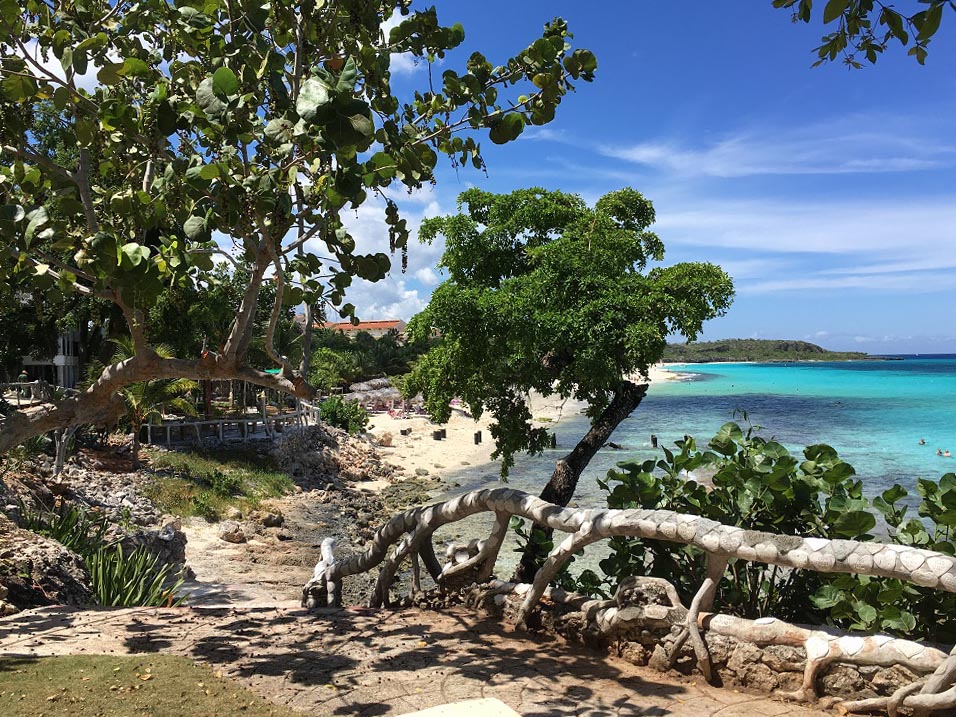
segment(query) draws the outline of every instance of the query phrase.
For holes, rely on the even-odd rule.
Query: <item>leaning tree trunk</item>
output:
[[[569,454],[557,461],[554,472],[540,495],[540,499],[562,506],[567,506],[574,494],[580,476],[596,453],[604,446],[618,425],[636,409],[646,394],[648,384],[636,384],[626,380],[621,382],[615,390],[612,400],[602,413],[592,424],[590,429]],[[531,582],[548,553],[541,548],[541,540],[550,541],[553,530],[535,523],[532,533],[533,538],[529,540],[512,580],[514,582]]]

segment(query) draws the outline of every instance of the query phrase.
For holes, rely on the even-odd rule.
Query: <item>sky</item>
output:
[[[423,217],[455,212],[457,194],[474,185],[497,193],[532,186],[578,193],[590,203],[608,191],[631,185],[655,203],[656,231],[667,247],[666,262],[707,261],[719,264],[735,279],[736,298],[727,315],[707,323],[702,338],[803,338],[831,349],[887,353],[956,353],[956,29],[956,15],[946,18],[923,67],[895,46],[875,65],[852,71],[837,62],[811,69],[822,30],[818,14],[812,25],[793,24],[787,11],[773,9],[770,0],[724,3],[686,3],[610,0],[600,3],[530,0],[523,2],[434,0],[442,24],[463,23],[466,43],[434,70],[461,68],[468,54],[479,49],[494,63],[505,60],[538,36],[544,22],[559,14],[569,22],[576,46],[591,49],[598,58],[597,78],[564,99],[552,124],[528,129],[519,140],[500,147],[481,141],[488,173],[440,165],[436,186],[409,196],[400,190],[393,195],[414,230]],[[348,296],[364,319],[408,318],[425,306],[441,276],[434,268],[443,248],[410,242],[408,273],[395,269],[384,282],[356,282]],[[380,207],[367,205],[349,217],[360,250],[379,251],[388,243]],[[427,68],[400,56],[393,59],[393,85],[402,93],[427,83]]]

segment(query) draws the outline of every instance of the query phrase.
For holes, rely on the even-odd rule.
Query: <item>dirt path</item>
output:
[[[286,605],[277,607],[216,609],[188,608],[84,611],[61,608],[43,608],[0,619],[0,655],[39,656],[58,654],[116,654],[160,652],[183,655],[214,666],[274,702],[313,715],[395,716],[440,704],[481,697],[495,697],[527,717],[635,717],[639,715],[673,715],[677,717],[730,717],[747,715],[824,717],[825,713],[727,689],[718,689],[693,681],[681,682],[657,673],[567,645],[557,639],[505,631],[497,622],[485,621],[455,609],[437,613],[418,611],[327,610],[313,613]]]

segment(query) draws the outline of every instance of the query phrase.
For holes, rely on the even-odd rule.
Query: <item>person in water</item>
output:
[[[925,439],[921,438],[920,438],[918,443],[921,445],[921,446],[926,444],[926,443]]]
[[[947,457],[947,458],[951,457],[951,454],[949,450],[945,450],[943,454],[943,457]]]
[[[943,454],[941,449],[937,449],[936,451],[936,455],[938,456],[942,456]]]

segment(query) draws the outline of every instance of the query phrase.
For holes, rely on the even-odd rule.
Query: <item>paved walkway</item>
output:
[[[61,654],[114,654],[160,652],[183,655],[210,664],[271,700],[314,715],[351,715],[358,717],[397,715],[446,703],[475,698],[497,698],[526,717],[624,717],[673,715],[679,717],[790,716],[823,717],[826,713],[728,689],[718,689],[696,681],[682,681],[568,645],[555,638],[510,632],[495,621],[485,621],[462,611],[431,612],[346,609],[309,613],[290,604],[277,607],[80,610],[64,608],[43,608],[0,619],[0,656],[39,656]]]

